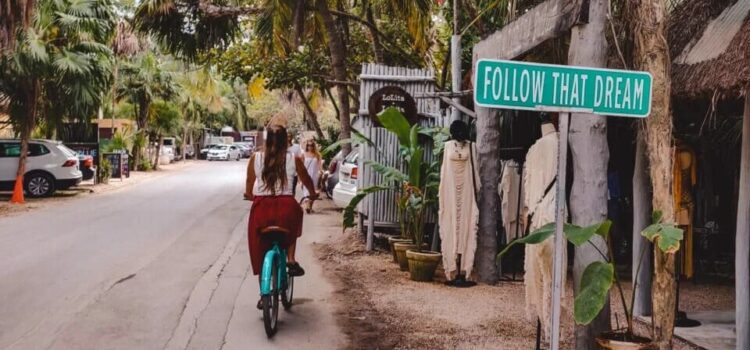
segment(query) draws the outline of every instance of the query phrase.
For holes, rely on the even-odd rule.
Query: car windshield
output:
[[[214,149],[221,150],[227,150],[228,148],[228,146],[218,146]]]

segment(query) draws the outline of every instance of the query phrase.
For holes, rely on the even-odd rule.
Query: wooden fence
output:
[[[359,130],[379,147],[381,153],[366,145],[360,145],[358,164],[359,171],[358,184],[359,189],[375,184],[381,183],[381,176],[364,165],[366,161],[373,160],[383,164],[403,169],[403,164],[399,155],[399,146],[397,138],[382,127],[375,127],[371,121],[367,108],[369,99],[375,91],[386,86],[397,86],[403,89],[416,99],[418,113],[420,117],[420,125],[425,127],[440,126],[445,126],[449,119],[441,109],[437,99],[423,97],[435,92],[435,77],[433,71],[422,69],[411,69],[400,67],[390,67],[377,64],[363,64],[362,72],[360,76],[360,106],[358,122]],[[367,248],[372,250],[372,241],[375,227],[398,227],[399,221],[396,208],[395,194],[392,190],[371,195],[360,203],[358,210],[360,219],[359,226],[361,230],[367,227]],[[431,144],[425,149],[425,159],[431,161],[433,157]],[[426,222],[434,222],[434,215],[430,215]]]

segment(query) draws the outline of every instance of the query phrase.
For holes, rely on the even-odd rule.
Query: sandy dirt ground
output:
[[[347,325],[345,331],[350,338],[351,349],[533,349],[536,331],[536,323],[526,319],[524,308],[524,286],[517,282],[507,282],[492,286],[482,285],[465,289],[459,289],[443,285],[442,271],[438,270],[436,281],[432,283],[412,282],[408,277],[408,272],[400,271],[388,252],[364,253],[364,246],[356,234],[347,233],[318,247],[318,257],[325,262],[328,272],[336,282],[337,292],[342,302],[338,311],[340,321]],[[564,322],[563,348],[571,348],[572,320],[569,316]],[[573,305],[569,297],[566,304]]]
[[[444,278],[439,267],[434,283],[410,282],[407,272],[400,271],[389,253],[381,251],[366,254],[363,242],[357,232],[349,232],[335,237],[317,247],[317,257],[323,261],[330,279],[334,281],[339,302],[338,318],[350,340],[350,349],[534,349],[537,324],[526,317],[523,282],[502,282],[495,286],[481,285],[466,289],[457,289],[443,285]],[[685,311],[722,310],[734,308],[734,290],[732,285],[704,285],[683,282],[681,290],[681,309]],[[572,312],[572,286],[569,282],[564,303],[562,349],[571,349],[574,343]],[[618,323],[624,326],[624,318],[618,295],[612,294],[612,323],[615,328]],[[628,301],[631,292],[630,283],[624,283],[623,288]]]

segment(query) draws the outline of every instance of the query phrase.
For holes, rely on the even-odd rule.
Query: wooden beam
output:
[[[588,7],[588,0],[548,0],[528,11],[528,12],[478,43],[473,47],[474,61],[484,58],[493,59],[511,59],[516,58],[532,49],[547,40],[564,35],[576,24],[587,21]]]
[[[477,118],[475,112],[459,103],[457,103],[453,100],[446,97],[440,96],[438,96],[438,98],[449,105],[454,107],[463,113],[473,118]]]

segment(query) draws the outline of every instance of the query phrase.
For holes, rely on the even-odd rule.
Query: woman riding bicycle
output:
[[[293,175],[297,175],[302,183],[308,190],[310,199],[316,199],[318,196],[301,158],[296,157],[287,150],[287,132],[285,127],[279,123],[274,123],[267,128],[267,132],[264,149],[253,154],[248,165],[245,195],[246,199],[253,201],[251,208],[248,226],[248,235],[251,263],[254,275],[259,275],[262,269],[264,254],[271,248],[272,243],[261,239],[260,230],[265,227],[276,226],[284,228],[290,232],[285,238],[285,242],[280,242],[288,249],[287,260],[288,271],[290,276],[304,276],[304,270],[295,259],[296,240],[302,234],[303,210],[293,196]]]

